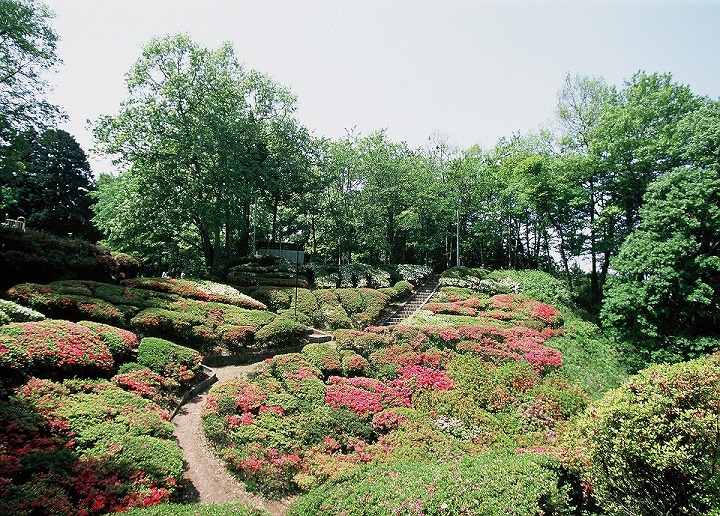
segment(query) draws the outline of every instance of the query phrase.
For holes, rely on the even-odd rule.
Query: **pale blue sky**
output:
[[[488,149],[501,137],[536,130],[552,121],[557,94],[567,73],[596,76],[618,85],[638,70],[671,72],[677,82],[689,85],[695,93],[720,98],[720,2],[600,2],[596,1],[552,2],[359,1],[103,0],[44,0],[57,15],[52,24],[61,37],[57,53],[64,62],[49,79],[55,88],[49,99],[64,108],[71,119],[62,127],[72,133],[87,152],[93,141],[85,120],[116,112],[125,95],[124,76],[151,37],[184,32],[200,43],[215,49],[223,41],[231,41],[241,61],[291,88],[298,98],[297,118],[317,136],[340,137],[353,126],[363,135],[385,127],[390,137],[414,148],[423,146],[435,130],[447,136],[450,143],[465,148],[477,143]],[[94,173],[111,171],[107,162],[92,159]]]

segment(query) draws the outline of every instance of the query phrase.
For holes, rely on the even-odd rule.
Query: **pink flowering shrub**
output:
[[[183,472],[182,451],[172,439],[172,425],[162,419],[161,409],[151,402],[125,392],[107,382],[66,380],[63,384],[46,380],[32,379],[17,390],[17,394],[0,403],[0,513],[23,515],[79,515],[92,516],[127,510],[131,507],[145,507],[167,501],[174,492]]]
[[[108,371],[114,366],[114,360],[108,348],[97,333],[86,327],[66,321],[52,320],[45,320],[36,322],[13,323],[0,327],[0,334],[11,338],[5,346],[9,350],[14,343],[26,350],[30,360],[29,370],[33,375],[55,378],[70,377],[75,375],[96,372]]]

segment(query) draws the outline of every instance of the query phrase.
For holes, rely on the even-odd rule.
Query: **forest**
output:
[[[344,504],[364,488],[375,494],[398,472],[421,483],[398,496],[417,497],[435,477],[450,498],[447,476],[488,479],[488,507],[465,511],[467,498],[457,502],[454,514],[500,514],[503,469],[533,502],[519,514],[715,514],[720,508],[720,479],[715,472],[717,438],[698,429],[720,421],[720,369],[716,353],[720,336],[720,101],[696,94],[668,73],[639,71],[616,86],[599,77],[570,75],[558,86],[556,112],[545,128],[500,138],[492,148],[459,148],[437,131],[421,149],[390,139],[385,129],[333,139],[313,135],[295,116],[298,100],[289,87],[243,65],[231,43],[208,49],[183,33],[150,40],[126,76],[126,97],[117,110],[92,121],[96,151],[112,158],[113,170],[93,171],[76,138],[62,129],[63,108],[46,103],[44,73],[59,65],[51,12],[36,0],[0,0],[0,206],[9,220],[23,219],[29,231],[43,232],[33,244],[7,229],[0,247],[5,305],[0,304],[0,420],[13,420],[20,403],[39,403],[54,425],[77,423],[80,403],[113,404],[114,390],[140,381],[140,369],[158,404],[197,375],[201,354],[244,352],[253,346],[279,350],[302,339],[308,325],[332,331],[337,350],[306,345],[300,354],[277,355],[251,376],[212,388],[203,415],[203,429],[247,486],[280,495],[304,493],[287,514],[319,514],[326,498],[340,514],[360,514]],[[109,343],[102,363],[47,365],[60,358],[36,358],[31,343],[45,332],[76,342]],[[168,501],[177,471],[167,472],[111,503],[105,499],[91,515]],[[431,274],[441,285],[422,311],[392,330],[374,326]],[[18,272],[51,248],[66,276]],[[267,247],[304,250],[304,264],[272,263],[257,253]],[[105,461],[113,446],[78,430],[79,439],[92,440],[81,460]],[[641,466],[632,469],[641,441],[662,439],[674,436]],[[184,355],[186,376],[152,361],[167,351]],[[88,388],[76,383],[79,373],[114,381],[113,388]],[[154,407],[151,439],[169,439],[170,431]],[[452,458],[450,467],[436,452],[411,450],[422,437]],[[267,434],[278,440],[277,450],[256,450]],[[177,462],[179,452],[160,440],[156,444]],[[142,359],[128,367],[129,348],[139,348]],[[325,435],[327,425],[348,429],[344,435]],[[357,469],[349,464],[366,462],[375,469]],[[526,476],[539,480],[532,494]],[[443,499],[427,514],[441,514]],[[78,407],[57,400],[71,396]]]

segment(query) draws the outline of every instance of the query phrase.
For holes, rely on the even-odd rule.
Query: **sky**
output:
[[[720,99],[720,1],[518,1],[276,0],[43,0],[57,16],[50,22],[60,37],[57,52],[63,63],[47,78],[53,88],[47,99],[64,109],[69,119],[60,126],[72,134],[88,154],[93,145],[91,125],[101,115],[116,114],[127,95],[124,78],[150,39],[180,33],[189,34],[196,43],[216,49],[225,41],[231,42],[240,61],[290,88],[298,99],[296,117],[317,137],[341,138],[351,129],[362,135],[384,128],[392,140],[406,142],[412,149],[426,146],[432,134],[442,134],[450,144],[464,149],[476,144],[489,149],[501,138],[552,126],[558,93],[567,74],[600,77],[618,86],[638,71],[672,73],[675,81],[689,86],[694,93]],[[113,172],[111,164],[100,156],[89,154],[94,173]]]

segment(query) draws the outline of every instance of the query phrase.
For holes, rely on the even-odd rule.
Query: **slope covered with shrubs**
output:
[[[100,323],[45,319],[38,322],[17,322],[0,326],[0,513],[19,515],[53,514],[66,515],[96,515],[124,510],[129,507],[154,505],[168,500],[176,491],[184,471],[182,451],[173,439],[173,425],[168,422],[170,409],[181,388],[193,382],[201,356],[193,350],[170,343],[157,343],[147,339],[140,341],[133,332]],[[139,348],[138,361],[133,362],[133,352]]]

